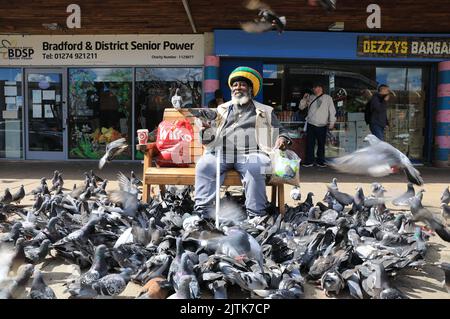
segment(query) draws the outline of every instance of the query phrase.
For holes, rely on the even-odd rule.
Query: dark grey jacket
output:
[[[385,101],[383,96],[382,96],[378,93],[376,93],[372,98],[370,103],[371,115],[370,120],[370,124],[375,124],[384,127],[388,125],[387,114],[387,102]]]

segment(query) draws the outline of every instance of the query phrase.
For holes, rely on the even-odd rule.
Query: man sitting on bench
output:
[[[206,151],[196,164],[195,179],[195,211],[205,218],[213,218],[216,192],[216,149],[220,149],[223,155],[220,164],[221,184],[223,183],[226,170],[235,169],[240,174],[246,197],[245,205],[249,217],[262,216],[266,214],[267,203],[266,188],[266,174],[270,174],[270,159],[268,154],[275,148],[283,149],[288,145],[292,143],[286,131],[281,125],[274,112],[272,107],[259,103],[253,99],[259,92],[263,83],[261,75],[254,69],[247,67],[238,67],[229,76],[228,83],[231,90],[232,100],[217,107],[217,115],[214,128],[203,122],[202,133],[202,142],[206,147]]]

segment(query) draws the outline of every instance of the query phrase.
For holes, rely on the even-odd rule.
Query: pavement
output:
[[[127,175],[133,170],[139,177],[142,173],[142,162],[114,162],[106,165],[103,171],[98,171],[98,161],[29,161],[0,161],[0,193],[8,186],[13,193],[23,184],[27,193],[38,186],[40,178],[45,177],[51,179],[53,171],[57,169],[62,172],[65,183],[65,188],[71,188],[74,184],[79,185],[84,182],[83,173],[92,169],[100,176],[109,180],[107,190],[118,189],[116,174],[120,171]],[[419,270],[410,269],[399,271],[392,284],[411,298],[420,299],[450,299],[450,295],[443,286],[444,275],[443,271],[433,264],[437,262],[450,262],[450,244],[442,240],[437,236],[432,236],[430,240],[427,254],[424,259],[430,264]],[[315,193],[314,202],[321,201],[326,191],[326,186],[333,177],[337,177],[339,189],[344,192],[354,194],[357,186],[361,186],[366,194],[370,194],[370,184],[375,181],[382,183],[387,190],[386,196],[394,198],[406,191],[406,178],[402,173],[381,178],[376,178],[338,173],[329,168],[302,168],[300,173],[302,197],[303,201],[309,191]],[[424,186],[415,190],[424,189],[423,204],[433,212],[440,215],[440,196],[445,187],[450,186],[450,168],[418,167],[425,182]],[[43,270],[44,278],[55,291],[58,298],[68,298],[68,293],[64,291],[63,283],[68,279],[78,275],[79,269],[71,264],[49,258],[37,267]],[[327,298],[318,285],[307,283],[305,287],[305,297],[318,299]],[[134,298],[138,293],[141,287],[131,282],[120,297],[125,298]],[[287,185],[285,189],[285,197],[287,204],[291,206],[298,204],[288,196],[293,186]],[[33,202],[32,196],[27,196],[21,204],[30,206]],[[338,298],[347,298],[345,293]],[[268,188],[267,196],[270,196],[270,188]],[[392,209],[399,208],[387,205]]]

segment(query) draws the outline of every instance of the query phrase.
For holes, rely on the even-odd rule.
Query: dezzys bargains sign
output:
[[[10,35],[0,35],[0,65],[30,66],[73,65],[202,65],[204,61],[204,40],[203,35],[112,35],[90,36],[81,35],[65,36],[42,36],[26,35],[22,36]]]
[[[411,58],[415,57],[424,58],[450,58],[450,38],[430,37],[411,37],[377,36],[358,36],[357,51],[357,55],[361,57],[400,57]]]

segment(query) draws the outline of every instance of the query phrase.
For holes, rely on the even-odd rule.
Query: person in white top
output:
[[[316,140],[317,140],[317,165],[321,167],[325,167],[325,145],[327,132],[327,128],[333,129],[336,121],[336,112],[332,97],[324,93],[324,88],[322,84],[315,84],[313,87],[313,95],[305,94],[299,105],[299,109],[302,110],[308,107],[308,114],[306,118],[307,145],[306,159],[305,160],[303,166],[308,167],[312,166],[314,163],[314,152]]]

